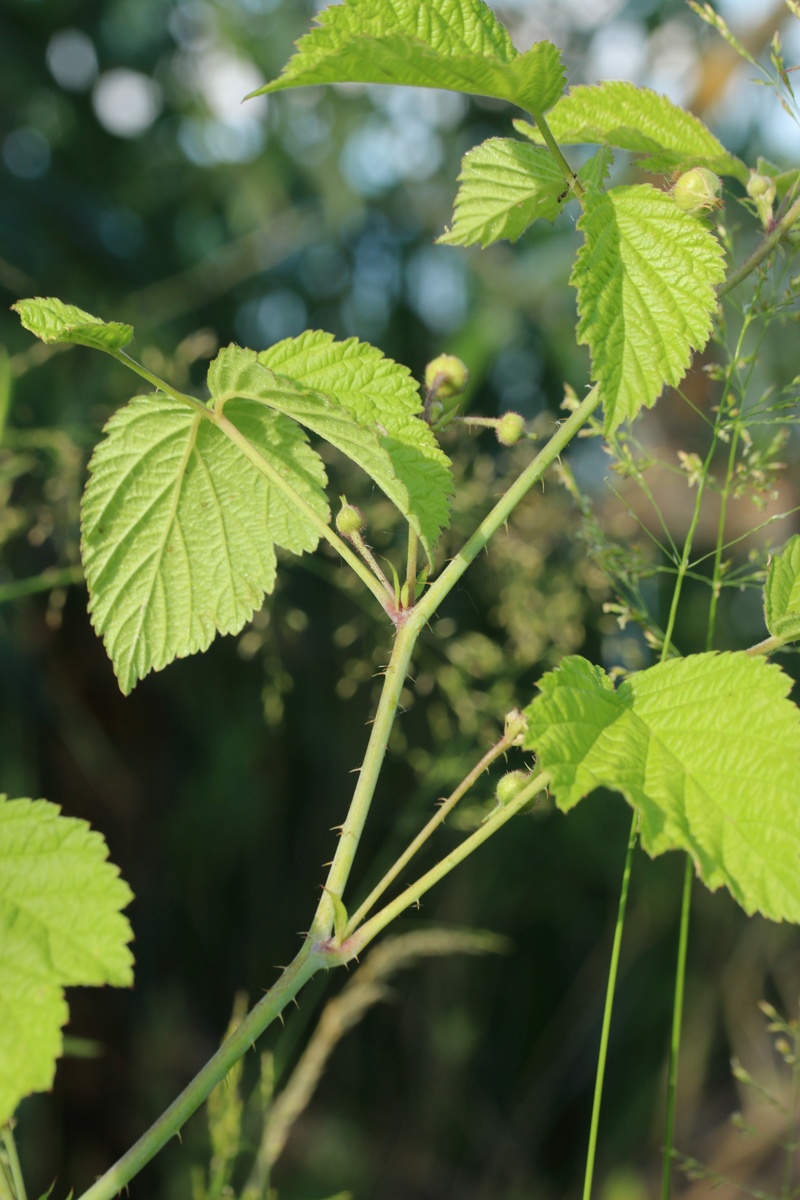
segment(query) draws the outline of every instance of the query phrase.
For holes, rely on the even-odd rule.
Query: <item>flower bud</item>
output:
[[[525,430],[525,423],[523,418],[519,413],[512,411],[507,411],[500,419],[496,427],[496,436],[499,443],[504,446],[509,447],[514,445],[523,437]]]
[[[719,197],[722,186],[720,178],[707,168],[695,167],[681,175],[675,184],[672,193],[678,207],[685,212],[694,214],[722,205]]]
[[[506,773],[497,783],[495,794],[498,805],[505,806],[513,800],[530,779],[530,775],[522,770],[514,770]]]
[[[366,528],[366,520],[362,511],[357,507],[350,504],[342,497],[342,506],[336,517],[336,528],[339,534],[348,538],[360,533]]]
[[[456,396],[465,390],[469,377],[469,372],[465,364],[454,355],[442,354],[427,364],[424,377],[425,385],[429,392],[433,390],[440,399],[446,399]]]
[[[751,171],[746,188],[748,196],[754,201],[758,215],[763,227],[767,229],[771,226],[773,218],[773,206],[776,194],[776,186],[774,180],[767,176],[760,174],[756,171]]]

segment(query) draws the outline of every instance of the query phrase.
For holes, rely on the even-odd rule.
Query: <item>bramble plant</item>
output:
[[[296,957],[178,1097],[126,1154],[83,1193],[83,1200],[107,1200],[123,1189],[237,1065],[247,1050],[317,972],[354,962],[384,929],[547,789],[564,813],[599,787],[620,793],[634,810],[608,984],[584,1186],[591,1191],[606,1052],[633,849],[685,852],[686,868],[673,1022],[663,1195],[669,1188],[691,877],[713,891],[724,886],[746,913],[800,924],[800,713],[788,697],[793,681],[767,656],[800,637],[800,536],[772,556],[763,591],[768,638],[744,651],[713,650],[719,592],[740,579],[729,568],[725,511],[734,492],[764,489],[776,466],[778,445],[756,457],[752,430],[788,419],[797,381],[776,402],[752,403],[746,341],[759,322],[794,311],[798,281],[786,283],[791,231],[800,217],[799,172],[781,172],[762,159],[753,170],[728,152],[700,120],[653,91],[620,81],[566,89],[560,51],[545,40],[521,54],[483,0],[346,0],[323,11],[279,77],[253,94],[348,81],[433,87],[493,97],[525,111],[532,120],[513,122],[520,137],[491,138],[465,155],[451,225],[439,241],[465,247],[519,239],[537,219],[553,222],[570,202],[579,207],[571,285],[577,291],[577,341],[590,349],[592,383],[583,399],[567,398],[568,414],[447,563],[436,554],[449,519],[454,481],[438,432],[491,424],[504,447],[530,437],[519,413],[483,419],[457,415],[469,365],[444,354],[428,365],[423,396],[408,370],[366,343],[311,330],[261,350],[224,347],[207,369],[208,397],[185,394],[128,355],[132,326],[99,318],[57,299],[24,299],[13,305],[24,326],[44,342],[102,350],[152,388],[113,415],[92,458],[82,508],[82,550],[91,617],[125,695],[146,675],[243,628],[275,587],[279,550],[302,556],[326,541],[359,578],[394,639],[366,749],[318,907]],[[658,660],[652,666],[616,678],[579,656],[568,656],[506,715],[503,735],[492,748],[476,747],[473,767],[365,899],[352,898],[347,886],[417,642],[442,603],[529,491],[558,465],[585,518],[588,542],[617,592],[619,619],[639,622]],[[9,1195],[24,1196],[11,1130],[20,1099],[51,1084],[66,1016],[64,985],[131,982],[130,928],[121,911],[130,898],[98,835],[43,801],[3,799],[4,957],[0,975],[0,1111]],[[662,631],[623,569],[561,455],[579,433],[603,437],[618,472],[643,486],[650,461],[630,430],[638,415],[681,381],[712,336],[726,351],[713,372],[719,384],[704,457],[683,455],[682,470],[694,493],[692,520],[682,546],[660,544],[674,585],[667,626]],[[333,517],[325,469],[307,434],[328,442],[361,469],[396,507],[406,527],[405,546],[386,574],[368,546],[370,519],[343,496]],[[455,806],[515,746],[529,764],[502,776],[484,820],[436,865],[387,900],[389,889]],[[706,652],[680,656],[678,617],[684,582],[701,574],[692,546],[705,496],[714,489],[722,499],[710,584]],[[723,217],[735,194],[758,220],[761,240],[743,261]],[[796,111],[778,40],[768,78],[787,110]],[[647,182],[615,183],[618,151],[633,155]],[[692,7],[736,46],[734,38],[711,8]],[[574,171],[563,147],[595,146]],[[268,1195],[266,1166],[246,1195]],[[477,947],[442,942],[441,951]]]

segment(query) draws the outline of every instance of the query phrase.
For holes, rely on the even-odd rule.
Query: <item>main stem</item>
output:
[[[662,1200],[669,1200],[670,1190],[679,1057],[685,984],[692,878],[693,874],[691,860],[687,853],[685,863],[684,882],[682,896],[679,942],[677,961],[675,990],[674,994],[665,1127],[665,1145],[662,1170]]]
[[[206,1099],[215,1086],[224,1080],[233,1065],[240,1059],[272,1021],[277,1017],[311,977],[327,963],[325,955],[308,938],[297,956],[271,988],[188,1085],[139,1140],[81,1196],[78,1200],[112,1200],[180,1129]]]
[[[334,959],[324,944],[331,936],[334,915],[332,895],[341,898],[349,875],[377,781],[416,640],[438,606],[517,505],[550,466],[601,401],[595,386],[500,500],[420,602],[399,625],[370,739],[354,794],[311,930],[294,961],[284,970],[279,979],[169,1107],[124,1156],[102,1176],[77,1200],[112,1200],[179,1130],[240,1058],[316,972],[333,965]],[[458,848],[445,862],[423,877],[425,891],[512,816],[521,800],[517,799]],[[370,921],[373,936],[393,918],[383,911]],[[242,452],[256,452],[243,437]],[[394,915],[399,911],[396,900],[391,907]]]

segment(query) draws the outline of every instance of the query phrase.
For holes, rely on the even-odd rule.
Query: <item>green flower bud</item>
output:
[[[696,167],[681,175],[675,184],[672,193],[676,203],[681,210],[690,213],[697,213],[722,205],[719,197],[722,186],[720,178],[707,168]]]
[[[773,218],[773,206],[776,194],[776,186],[774,180],[767,176],[760,174],[756,171],[751,171],[746,188],[749,197],[754,201],[762,225],[766,230],[771,226]]]
[[[522,770],[514,770],[506,773],[498,782],[495,793],[498,805],[505,806],[513,800],[530,779],[530,775]]]
[[[425,385],[429,392],[433,390],[440,399],[448,399],[463,392],[469,379],[469,373],[465,364],[454,355],[442,354],[427,364],[424,377]]]
[[[523,437],[525,430],[525,423],[523,418],[518,412],[510,411],[504,414],[496,426],[496,436],[499,443],[504,446],[509,447],[514,445]]]
[[[342,496],[342,506],[336,517],[336,528],[339,534],[348,538],[360,533],[366,528],[366,520],[362,511],[357,507],[346,502]]]

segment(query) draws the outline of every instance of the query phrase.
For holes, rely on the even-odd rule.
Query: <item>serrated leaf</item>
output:
[[[62,1028],[69,1015],[62,988],[67,985],[132,984],[132,957],[128,946],[133,934],[122,910],[133,896],[107,857],[107,847],[101,835],[80,820],[61,816],[58,807],[44,800],[10,799],[0,794],[0,1125],[7,1121],[25,1095],[51,1087],[57,1057],[62,1053]]]
[[[800,638],[800,535],[796,535],[789,540],[780,553],[771,557],[764,592],[764,602],[766,625],[771,635],[787,642]]]
[[[582,164],[577,173],[579,181],[586,188],[598,191],[602,190],[614,161],[614,154],[610,146],[603,145]]]
[[[557,142],[562,145],[598,143],[652,156],[643,166],[655,172],[667,172],[696,165],[706,166],[719,174],[730,175],[746,183],[748,176],[747,168],[740,160],[729,154],[718,140],[698,118],[676,105],[663,95],[626,81],[604,81],[595,85],[577,85],[561,98],[547,116],[547,123]],[[537,128],[529,123],[517,121],[515,127],[538,144],[543,140]]]
[[[177,401],[158,394],[137,397],[112,417],[89,465],[90,477],[82,504],[82,549],[93,625],[104,641],[123,692],[127,694],[140,678],[176,659],[206,649],[217,633],[238,633],[274,586],[276,567],[274,544],[298,554],[317,547],[317,528],[286,494],[256,469],[210,419]],[[299,496],[327,522],[330,514],[323,488],[327,478],[321,462],[297,424],[257,403],[242,400],[225,404],[225,415]]]
[[[515,242],[536,219],[555,220],[563,204],[571,195],[563,175],[548,150],[505,138],[491,138],[467,153],[463,159],[455,204],[453,226],[438,239],[438,243],[468,246],[479,244],[484,248],[504,237]]]
[[[132,326],[117,322],[105,322],[81,309],[54,298],[33,298],[18,301],[11,308],[19,314],[22,325],[45,343],[76,344],[109,351],[120,349],[130,342],[134,332]]]
[[[603,194],[587,193],[578,227],[585,237],[569,281],[578,289],[578,341],[590,346],[593,378],[599,383],[604,403],[606,433],[612,433],[623,421],[633,419],[642,406],[652,406],[665,384],[677,387],[689,365],[693,351],[703,349],[708,339],[717,302],[713,287],[724,279],[724,251],[703,220],[680,210],[670,195],[648,185],[616,187]]]
[[[316,19],[318,26],[298,41],[295,54],[278,78],[254,92],[253,96],[293,87],[349,81],[433,87],[494,97],[517,105],[529,111],[543,112],[554,104],[564,89],[564,73],[559,50],[549,42],[538,42],[521,55],[484,0],[344,0],[323,10]]]
[[[298,337],[283,340],[258,355],[259,363],[305,387],[325,393],[352,415],[361,425],[377,431],[380,444],[389,457],[396,482],[390,491],[377,476],[373,476],[416,529],[429,556],[441,532],[449,524],[449,500],[453,487],[450,463],[428,425],[418,417],[422,410],[417,385],[407,368],[385,357],[377,348],[352,338],[340,342],[324,331],[307,331]]]
[[[525,712],[529,722],[525,745],[537,752],[537,765],[549,774],[557,805],[565,812],[596,788],[604,786],[621,793],[639,813],[641,844],[653,857],[673,848],[689,852],[699,875],[712,891],[724,885],[749,915],[757,911],[774,920],[800,921],[800,712],[786,699],[793,682],[775,664],[741,653],[706,653],[666,662],[635,675],[615,688],[605,672],[579,657],[570,657],[540,681],[541,693]]]

